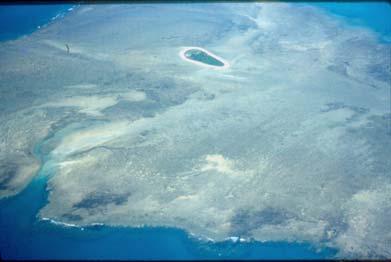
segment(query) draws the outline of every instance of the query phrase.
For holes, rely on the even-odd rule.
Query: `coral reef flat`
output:
[[[116,227],[160,227],[179,228],[202,239],[272,242],[310,243],[318,248],[334,248],[339,258],[391,258],[390,240],[391,195],[390,68],[390,44],[380,40],[376,33],[362,26],[353,26],[313,6],[293,3],[201,3],[187,4],[81,5],[64,17],[28,36],[0,43],[0,195],[6,203],[12,203],[38,174],[46,179],[43,189],[48,191],[47,198],[31,217],[81,228],[101,224]]]

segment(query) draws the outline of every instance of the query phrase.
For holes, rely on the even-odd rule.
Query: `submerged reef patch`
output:
[[[89,194],[79,202],[73,205],[76,208],[83,208],[88,209],[97,208],[97,207],[109,205],[109,204],[120,205],[128,201],[128,197],[130,196],[130,193],[123,194],[119,194],[106,192],[93,192]]]

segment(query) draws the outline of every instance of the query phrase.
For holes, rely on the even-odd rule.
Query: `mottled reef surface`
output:
[[[274,3],[266,4],[209,4],[81,6],[65,17],[26,37],[0,44],[0,193],[2,197],[15,195],[23,189],[42,167],[42,174],[48,174],[49,201],[38,216],[79,225],[102,223],[110,225],[180,227],[201,237],[219,240],[234,236],[263,241],[308,241],[320,246],[337,247],[341,257],[360,258],[391,258],[391,202],[390,65],[390,45],[379,42],[377,36],[367,29],[350,26],[314,7]],[[177,54],[183,46],[201,46],[229,61],[231,67],[219,71],[209,70],[182,60]],[[34,154],[44,155],[41,164]]]

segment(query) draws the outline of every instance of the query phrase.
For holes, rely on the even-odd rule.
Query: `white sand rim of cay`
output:
[[[182,59],[188,62],[190,62],[197,65],[209,68],[211,68],[219,70],[226,69],[230,67],[230,65],[227,61],[220,57],[212,53],[207,50],[200,47],[183,47],[180,52],[179,54]],[[185,53],[190,50],[198,50],[203,52],[215,59],[223,63],[223,66],[218,66],[210,65],[197,61],[187,58],[185,54]]]

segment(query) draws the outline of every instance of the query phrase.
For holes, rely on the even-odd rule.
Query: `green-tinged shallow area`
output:
[[[201,50],[195,49],[190,49],[185,52],[185,56],[189,59],[206,64],[208,65],[220,67],[224,66],[224,63],[207,54],[207,53]]]

